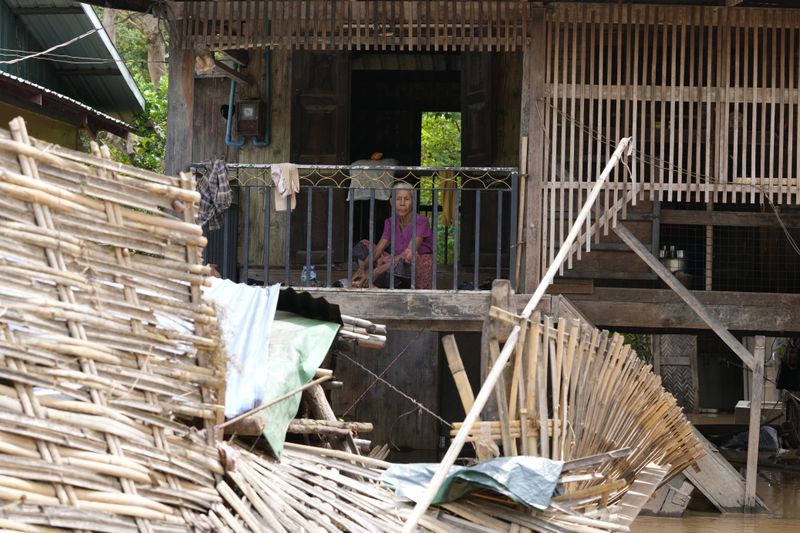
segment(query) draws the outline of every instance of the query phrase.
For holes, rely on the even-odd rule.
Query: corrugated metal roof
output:
[[[133,127],[125,122],[91,107],[79,101],[37,84],[2,71],[0,71],[0,77],[11,80],[26,87],[29,87],[51,97],[73,105],[102,120],[112,124],[124,130],[133,131]]]
[[[42,50],[67,41],[93,29],[98,31],[67,46],[57,49],[54,53],[78,57],[100,58],[109,61],[95,64],[75,64],[63,62],[51,62],[60,78],[64,93],[73,98],[101,111],[128,118],[144,110],[144,99],[129,71],[111,42],[100,21],[90,6],[69,0],[4,0],[37,41]]]

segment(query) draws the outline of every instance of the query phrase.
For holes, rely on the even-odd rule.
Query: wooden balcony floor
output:
[[[489,291],[447,291],[307,288],[310,292],[340,306],[342,312],[384,323],[395,329],[426,329],[436,331],[480,331],[482,322],[489,310]],[[709,329],[680,298],[670,290],[651,289],[595,288],[591,294],[571,294],[566,298],[596,326],[620,331],[645,330],[667,333],[691,330],[704,330]],[[743,333],[800,333],[800,294],[790,294],[692,291],[694,295],[730,330]],[[538,308],[542,313],[551,313],[557,302],[557,296],[547,295]],[[529,295],[519,294],[514,297],[519,310],[528,302]]]

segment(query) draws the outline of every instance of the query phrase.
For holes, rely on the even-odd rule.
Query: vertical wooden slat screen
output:
[[[636,149],[630,169],[615,170],[594,211],[594,220],[603,222],[585,230],[579,241],[587,246],[614,222],[618,211],[633,194],[631,182],[635,179],[637,196],[667,202],[728,203],[736,202],[759,203],[765,198],[776,204],[798,204],[800,157],[794,144],[800,137],[800,95],[798,91],[800,68],[800,18],[796,10],[626,4],[587,4],[556,5],[547,11],[547,25],[545,122],[546,132],[542,226],[542,267],[546,267],[553,258],[586,194],[620,138],[633,135]]]
[[[185,25],[185,42],[187,47],[212,49],[267,47],[318,50],[325,48],[360,50],[453,51],[518,51],[527,40],[527,24],[532,6],[530,2],[519,0],[227,0],[210,1],[182,2],[181,16],[192,23]],[[266,13],[263,20],[255,15],[256,8]]]
[[[635,150],[632,168],[616,170],[594,211],[594,220],[615,219],[617,199],[631,192],[631,177],[635,177],[637,197],[676,202],[761,202],[764,197],[777,204],[797,204],[800,172],[800,155],[794,143],[800,140],[800,67],[800,17],[793,9],[616,4],[556,3],[547,8],[544,99],[531,103],[546,128],[542,225],[543,267],[551,261],[585,196],[620,137],[634,135]],[[226,48],[267,48],[423,51],[518,51],[526,41],[531,3],[517,0],[405,0],[233,0],[216,2],[183,2],[187,45],[215,50]],[[588,227],[580,241],[588,250],[601,235]]]

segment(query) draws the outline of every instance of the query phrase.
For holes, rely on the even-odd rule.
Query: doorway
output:
[[[459,112],[461,103],[459,62],[457,55],[439,54],[358,53],[353,55],[351,87],[350,146],[351,162],[368,159],[374,151],[382,152],[384,159],[399,166],[418,166],[422,165],[421,138],[423,113],[428,111]],[[354,239],[369,239],[370,217],[369,200],[359,200],[354,204]],[[383,226],[383,221],[392,214],[388,200],[375,200],[372,218],[373,240],[379,239]],[[394,175],[398,179],[403,179],[416,186],[416,177]]]

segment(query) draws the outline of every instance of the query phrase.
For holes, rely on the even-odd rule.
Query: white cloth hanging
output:
[[[275,186],[275,191],[274,198],[276,211],[286,211],[287,207],[293,211],[296,206],[296,194],[300,193],[299,178],[299,172],[297,166],[291,163],[280,163],[271,165],[271,177]]]

